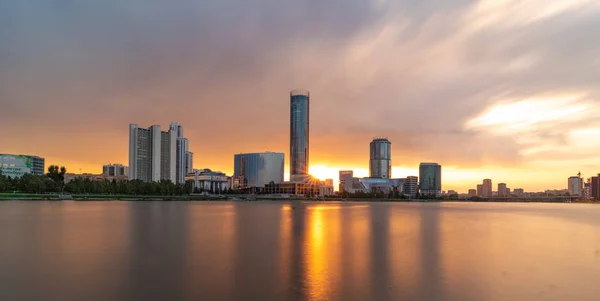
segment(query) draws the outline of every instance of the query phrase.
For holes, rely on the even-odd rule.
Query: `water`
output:
[[[350,203],[338,204],[308,203],[304,209],[294,210],[285,202],[0,202],[0,300],[352,300],[600,300],[600,206],[575,204],[505,204],[471,203],[417,204],[399,203]]]

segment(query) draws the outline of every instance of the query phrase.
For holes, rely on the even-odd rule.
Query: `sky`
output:
[[[600,172],[600,44],[597,31],[600,26],[600,2],[595,0],[506,0],[484,1],[454,0],[296,0],[178,0],[168,1],[148,0],[60,1],[0,1],[0,152],[45,156],[47,164],[65,165],[69,171],[99,173],[104,163],[128,163],[128,123],[147,127],[156,123],[167,129],[170,122],[180,122],[195,154],[194,167],[233,172],[233,154],[248,152],[274,151],[286,153],[286,173],[289,168],[289,90],[303,87],[311,92],[310,133],[310,170],[316,177],[337,179],[338,169],[353,169],[358,176],[368,176],[369,142],[375,137],[387,137],[392,143],[392,177],[418,175],[418,162],[437,162],[443,166],[443,189],[465,192],[486,178],[528,191],[567,188],[567,178],[581,171],[584,179]]]

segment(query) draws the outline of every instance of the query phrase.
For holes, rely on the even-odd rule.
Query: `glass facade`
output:
[[[370,145],[370,178],[378,178],[389,179],[391,176],[391,143],[388,139],[382,138],[377,138],[372,141]]]
[[[419,188],[422,194],[428,194],[437,195],[441,194],[441,166],[436,163],[421,163],[419,167],[419,177],[420,179]]]
[[[239,179],[241,187],[263,187],[271,182],[278,183],[282,183],[284,180],[284,153],[279,153],[268,152],[264,153],[258,153],[238,154],[234,156],[234,179]]]
[[[308,92],[291,91],[290,96],[290,151],[290,174],[293,181],[294,176],[302,176],[308,174],[309,154],[309,116],[310,96]]]

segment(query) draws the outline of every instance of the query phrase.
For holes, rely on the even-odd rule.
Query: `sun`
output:
[[[320,180],[330,179],[334,179],[338,177],[339,171],[339,169],[334,168],[323,165],[313,165],[309,167],[309,174],[316,178]]]

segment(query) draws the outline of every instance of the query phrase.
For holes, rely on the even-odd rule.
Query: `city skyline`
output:
[[[186,4],[127,5],[111,0],[91,5],[69,3],[57,10],[54,3],[13,1],[0,10],[0,18],[8,23],[0,33],[2,66],[0,124],[5,132],[2,152],[44,156],[48,164],[65,165],[69,170],[96,173],[105,162],[127,163],[127,135],[122,126],[131,122],[147,125],[179,122],[185,125],[196,169],[207,167],[233,174],[232,154],[270,150],[284,152],[289,163],[288,91],[301,86],[311,91],[311,125],[310,172],[320,178],[336,178],[339,170],[353,169],[358,177],[368,176],[368,143],[373,137],[386,136],[394,145],[392,175],[401,177],[418,174],[419,162],[437,162],[444,167],[443,188],[466,192],[486,177],[531,191],[565,188],[565,179],[580,170],[586,178],[600,171],[600,157],[594,136],[600,133],[600,125],[596,117],[600,59],[594,51],[600,44],[593,34],[600,8],[596,1],[556,1],[550,10],[540,10],[540,1],[519,2],[512,0],[497,4],[463,1],[434,1],[415,5],[399,2],[297,3],[291,7],[275,4],[238,3],[241,9],[250,9],[243,16],[232,15],[224,5]],[[117,32],[111,24],[120,24]]]

